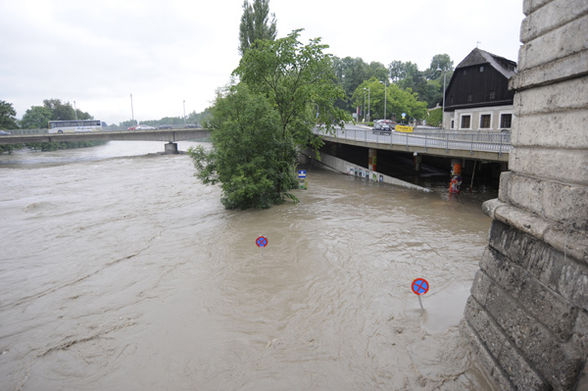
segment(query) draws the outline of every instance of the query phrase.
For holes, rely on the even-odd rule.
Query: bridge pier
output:
[[[166,143],[164,147],[164,153],[167,154],[178,154],[178,148],[177,143],[173,142],[169,141],[171,142]]]

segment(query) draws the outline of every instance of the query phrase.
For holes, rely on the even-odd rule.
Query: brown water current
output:
[[[162,143],[112,142],[104,146],[82,150],[0,156],[0,390],[480,390],[491,389],[478,370],[459,328],[465,303],[486,242],[490,220],[481,213],[478,199],[447,199],[446,194],[420,192],[377,184],[315,168],[308,168],[309,190],[295,192],[301,203],[286,203],[266,210],[226,211],[220,203],[220,188],[199,183],[189,156],[122,156],[162,150]],[[410,287],[416,277],[427,278],[431,287],[423,299],[424,312]],[[261,250],[254,243],[259,234],[268,238],[270,244]]]

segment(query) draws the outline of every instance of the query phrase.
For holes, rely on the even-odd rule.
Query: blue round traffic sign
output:
[[[429,289],[429,285],[427,281],[423,278],[416,278],[412,283],[411,290],[417,295],[422,295],[426,294]]]
[[[256,240],[256,245],[261,248],[264,247],[266,247],[268,244],[268,239],[263,236],[259,236]]]

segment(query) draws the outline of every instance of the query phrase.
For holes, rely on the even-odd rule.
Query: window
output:
[[[482,65],[481,67],[480,65],[479,72],[484,72],[484,66]]]
[[[480,117],[480,129],[487,129],[491,127],[491,115],[489,114],[482,114]]]
[[[489,91],[489,100],[494,100],[496,97],[496,95],[495,91],[491,90],[493,91]]]
[[[467,97],[467,102],[472,102],[473,98],[471,94],[470,93]]]
[[[460,129],[470,129],[471,121],[471,115],[462,115],[461,118],[461,124]]]
[[[508,113],[509,114],[501,114],[500,119],[500,128],[511,128],[512,120],[512,114]]]
[[[454,122],[456,121],[452,120],[451,121],[451,129],[454,129]]]

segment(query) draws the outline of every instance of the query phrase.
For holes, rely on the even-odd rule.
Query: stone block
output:
[[[582,354],[581,357],[585,362],[588,358],[588,312],[584,310],[581,310],[578,315],[572,338],[572,344],[579,347],[578,348]]]
[[[579,149],[554,149],[534,147],[516,147],[511,151],[509,159],[509,167],[511,171],[555,181],[568,182],[566,183],[588,186],[588,151]]]
[[[588,229],[588,186],[567,184],[551,180],[543,180],[516,173],[511,172],[501,176],[499,195],[502,201],[507,202],[517,207],[522,208],[547,219],[569,225],[575,229],[582,230]]]
[[[574,148],[588,148],[588,132],[585,131],[585,124],[588,123],[588,110],[578,110],[565,112],[532,114],[517,116],[513,118],[512,144],[518,146],[540,146],[556,148],[566,148],[569,146],[574,146]],[[588,63],[588,58],[587,56],[584,68]]]
[[[586,67],[588,60],[588,51],[584,50],[565,57],[554,60],[519,72],[510,79],[509,84],[509,88],[517,91],[521,90],[553,83],[580,76],[585,73]]]
[[[521,34],[520,38],[521,42],[525,43],[535,38],[567,23],[576,18],[578,14],[586,13],[588,10],[588,3],[584,0],[554,0],[538,9],[523,20],[521,27]]]
[[[504,369],[516,390],[527,390],[544,391],[551,390],[552,388],[527,362],[521,354],[513,347],[509,344],[505,345],[501,354],[497,360],[500,366]]]
[[[506,204],[501,201],[502,200],[496,199],[490,199],[492,200],[485,201],[482,205],[482,212],[493,219],[494,219],[494,213],[497,208]],[[501,182],[502,180],[503,175],[507,174],[509,172],[503,172],[501,175]]]
[[[520,49],[519,56],[518,70],[523,71],[567,56],[588,48],[588,40],[584,39],[577,39],[577,37],[586,37],[588,34],[588,14],[587,14],[541,35],[534,39],[525,43]]]
[[[552,1],[554,0],[524,0],[523,5],[523,11],[525,15],[528,15],[535,11],[539,8]]]
[[[470,297],[466,305],[465,317],[466,321],[475,331],[487,350],[495,359],[498,358],[504,346],[510,343],[498,325],[488,314],[473,297]]]
[[[493,249],[484,253],[481,262],[481,267],[493,281],[512,296],[517,299],[526,283],[528,278],[526,270],[511,262],[505,257]]]
[[[561,267],[561,270],[558,283],[558,290],[564,297],[569,298],[570,302],[583,309],[588,311],[588,276],[584,268],[573,262],[569,262],[566,260]]]
[[[489,245],[496,250],[510,259],[514,263],[525,269],[527,266],[526,248],[532,239],[528,236],[506,224],[498,220],[494,220],[491,225],[490,232]]]
[[[578,308],[565,300],[554,292],[533,278],[527,278],[521,287],[519,297],[519,302],[526,311],[549,329],[561,341],[567,341],[571,336],[578,312]]]
[[[521,349],[530,330],[531,325],[538,323],[533,319],[502,289],[496,285],[492,285],[488,295],[485,308],[492,317],[502,329],[506,337],[514,342],[515,346]]]
[[[584,223],[578,227],[566,228],[560,226],[552,225],[544,234],[544,240],[546,243],[564,253],[565,255],[573,258],[585,266],[588,266],[588,230],[581,228],[586,225]]]
[[[524,345],[521,349],[533,367],[556,389],[568,390],[572,388],[580,373],[583,362],[580,350],[570,342],[562,343],[555,339],[549,331],[542,325],[538,323],[530,324],[530,329]]]
[[[525,90],[517,92],[514,96],[513,103],[515,116],[522,116],[530,114],[550,114],[567,111],[574,109],[579,110],[585,110],[588,106],[588,76],[578,78],[564,81],[557,83]],[[524,133],[527,132],[534,136],[533,129],[518,128],[512,132]]]
[[[495,219],[507,224],[519,230],[529,234],[537,238],[542,238],[545,232],[550,226],[549,222],[523,209],[508,205],[506,206],[502,206],[494,211]]]
[[[475,276],[474,281],[472,285],[471,291],[471,295],[483,306],[485,304],[486,298],[492,282],[486,273],[482,270],[478,270]]]
[[[462,328],[462,332],[466,338],[470,341],[470,346],[472,347],[472,351],[477,358],[482,370],[493,380],[500,391],[514,391],[515,389],[505,373],[498,365],[494,358],[488,351],[485,346],[476,333],[466,321],[464,328]]]

